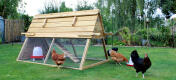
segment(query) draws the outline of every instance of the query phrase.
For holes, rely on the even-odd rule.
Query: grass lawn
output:
[[[122,66],[118,65],[116,65],[113,61],[91,68],[82,71],[69,69],[59,69],[51,67],[35,64],[21,62],[17,62],[16,59],[18,55],[21,48],[21,44],[16,44],[13,46],[10,44],[1,44],[0,47],[0,80],[137,80],[142,79],[142,75],[141,72],[137,78],[136,79],[136,74],[133,68],[132,67],[128,67],[123,64]],[[176,80],[176,49],[170,48],[154,48],[134,47],[119,47],[119,52],[123,54],[129,59],[130,55],[130,52],[135,49],[137,49],[139,53],[140,56],[143,57],[144,53],[148,53],[149,56],[152,62],[152,66],[151,67],[145,74],[145,79],[148,80]],[[99,51],[94,49],[89,51]]]

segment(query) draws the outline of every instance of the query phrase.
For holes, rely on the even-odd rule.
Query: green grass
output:
[[[128,67],[124,65],[121,66],[117,65],[112,61],[92,68],[87,69],[82,71],[69,69],[59,69],[51,67],[35,64],[26,63],[22,62],[16,62],[16,58],[21,48],[21,44],[16,44],[12,47],[11,44],[2,44],[4,45],[0,45],[0,80],[137,80],[142,79],[142,75],[141,72],[137,78],[136,79],[134,70],[132,67]],[[152,66],[151,67],[145,74],[145,76],[146,80],[176,80],[176,49],[170,48],[152,48],[132,47],[119,47],[119,52],[122,53],[129,59],[130,55],[130,52],[135,49],[137,49],[140,54],[139,55],[143,57],[144,53],[148,53],[149,56],[152,62]],[[94,50],[92,49],[88,50],[90,51],[94,51],[98,53],[99,49],[98,51],[95,47]]]

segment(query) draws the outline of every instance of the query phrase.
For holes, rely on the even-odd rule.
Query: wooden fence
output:
[[[25,31],[24,30],[24,21],[22,20],[11,20],[5,19],[5,42],[19,41],[22,39],[20,39],[21,37],[21,32]]]

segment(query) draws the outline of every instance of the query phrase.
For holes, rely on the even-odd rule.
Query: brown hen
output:
[[[55,50],[56,49],[53,49],[52,54],[52,59],[55,63],[55,64],[59,66],[63,64],[64,64],[65,58],[64,53],[62,54],[57,54]]]
[[[118,51],[118,48],[112,48],[112,50],[108,50],[108,56],[110,56],[113,61],[117,62],[121,65],[120,63],[124,61],[128,62],[128,59],[124,56],[116,51]]]
[[[117,53],[113,50],[112,50],[110,55],[112,60],[116,61],[117,62],[121,65],[120,62],[126,61],[127,63],[128,61],[128,59],[121,54],[119,53]]]

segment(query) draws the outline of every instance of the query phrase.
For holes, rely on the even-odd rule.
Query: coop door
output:
[[[62,66],[70,68],[78,68],[80,67],[80,63],[82,58],[82,56],[85,46],[87,39],[67,39],[55,38],[55,40],[52,47],[50,52],[52,53],[50,54],[48,59],[46,63],[52,65],[57,65],[54,63],[56,62],[52,60],[52,56],[53,50],[55,50],[57,54],[62,55],[60,54],[64,54],[65,56],[65,60],[63,65],[62,63]]]
[[[49,47],[51,44],[52,38],[28,38],[24,41],[26,42],[24,43],[18,58],[18,60],[26,61],[30,62],[43,63],[47,53],[49,49]]]

